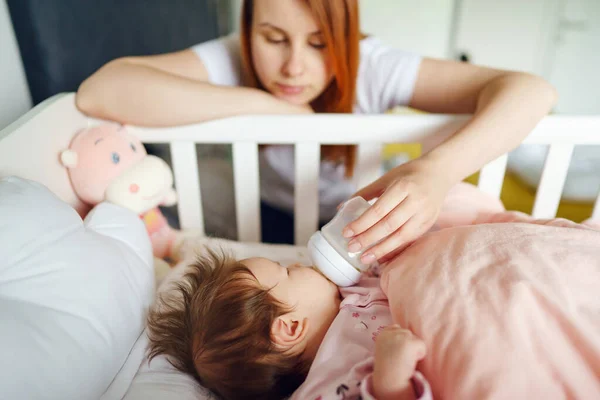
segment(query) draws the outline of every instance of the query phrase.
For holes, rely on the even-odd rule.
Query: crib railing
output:
[[[244,116],[182,127],[138,130],[144,143],[170,143],[176,186],[180,194],[179,215],[183,228],[203,229],[203,222],[195,147],[195,143],[232,143],[236,212],[239,241],[260,242],[260,203],[258,150],[259,144],[295,144],[295,240],[297,244],[305,244],[318,225],[318,185],[320,144],[358,144],[358,154],[355,181],[359,188],[379,177],[381,161],[382,145],[388,143],[421,143],[424,149],[430,148],[445,139],[468,121],[468,116],[422,115],[389,115],[367,116],[335,115],[316,115],[311,117],[299,116]],[[549,116],[543,120],[527,138],[524,144],[545,144],[549,147],[532,214],[540,219],[556,216],[574,145],[600,145],[600,117]],[[499,198],[507,165],[507,155],[503,155],[481,169],[478,186],[482,190]],[[600,218],[600,195],[594,209],[594,217]]]
[[[426,115],[320,115],[309,116],[243,116],[185,126],[166,128],[135,128],[144,143],[170,143],[175,182],[179,195],[178,211],[182,227],[204,230],[204,224],[196,149],[196,143],[212,144],[219,143],[232,144],[238,240],[250,242],[260,241],[260,199],[258,150],[260,144],[295,144],[295,242],[304,245],[318,226],[318,185],[320,144],[358,144],[358,158],[355,173],[356,187],[362,187],[380,176],[382,145],[392,143],[421,143],[425,150],[444,140],[467,122],[470,116]],[[36,107],[10,126],[0,132],[0,176],[15,174],[48,184],[72,203],[77,203],[63,167],[57,162],[57,155],[79,129],[99,122],[80,113],[76,108],[73,93],[56,95]],[[548,116],[533,130],[523,143],[548,145],[549,149],[538,188],[532,213],[536,218],[549,218],[555,216],[559,204],[574,146],[579,145],[600,145],[600,116]],[[500,195],[507,165],[507,156],[503,155],[480,170],[479,188],[495,197]],[[600,195],[595,203],[593,217],[600,218]],[[469,157],[460,153],[457,157]]]

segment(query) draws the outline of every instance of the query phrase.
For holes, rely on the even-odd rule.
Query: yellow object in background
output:
[[[408,155],[409,159],[414,159],[420,156],[421,152],[421,144],[388,144],[383,147],[383,160],[389,160],[396,156],[404,154]]]
[[[529,214],[532,212],[536,194],[535,190],[523,182],[514,174],[507,170],[505,177],[501,194],[501,200],[508,210],[520,211]],[[568,219],[577,222],[581,222],[591,217],[593,210],[593,203],[583,203],[561,200],[557,213],[557,217]],[[465,180],[465,181],[473,184],[477,184],[479,175],[478,172]]]

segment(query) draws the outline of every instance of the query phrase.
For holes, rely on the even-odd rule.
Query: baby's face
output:
[[[312,268],[298,265],[293,265],[286,268],[277,262],[264,258],[248,258],[240,262],[248,267],[261,285],[265,288],[271,289],[271,294],[282,303],[292,308],[300,314],[309,318],[312,324],[325,324],[331,321],[339,311],[340,299],[340,294],[336,285]]]

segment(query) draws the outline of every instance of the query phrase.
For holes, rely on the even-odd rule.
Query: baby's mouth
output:
[[[337,289],[338,294],[341,297],[338,286],[324,275],[317,267],[313,265],[313,266],[309,267],[311,268],[318,273],[324,278],[332,285]]]

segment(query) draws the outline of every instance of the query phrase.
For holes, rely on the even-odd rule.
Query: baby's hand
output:
[[[384,329],[378,336],[376,342],[374,371],[373,376],[373,388],[375,397],[379,400],[394,399],[409,399],[414,400],[415,396],[410,380],[414,373],[418,362],[425,357],[426,353],[425,343],[414,335],[408,330],[403,329],[398,325],[392,325]]]

